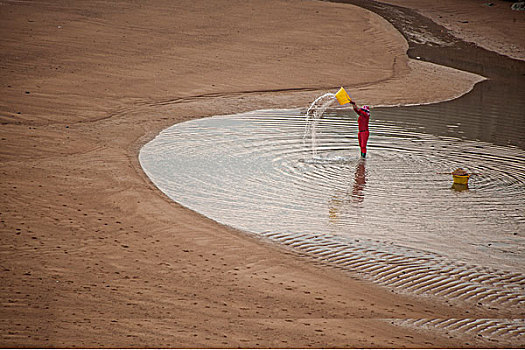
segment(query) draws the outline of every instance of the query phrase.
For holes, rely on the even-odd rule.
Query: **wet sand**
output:
[[[469,90],[481,77],[408,59],[408,43],[385,19],[352,5],[319,2],[243,1],[157,1],[146,4],[101,2],[71,4],[67,2],[27,3],[6,1],[1,4],[2,47],[1,122],[2,197],[0,214],[2,231],[1,345],[5,347],[426,347],[520,346],[516,344],[499,344],[395,327],[388,319],[425,318],[508,318],[506,311],[467,307],[400,295],[316,263],[303,256],[220,225],[170,201],[144,176],[137,159],[139,148],[167,126],[193,118],[265,108],[304,107],[318,95],[345,85],[357,100],[375,105],[428,102],[456,97]]]

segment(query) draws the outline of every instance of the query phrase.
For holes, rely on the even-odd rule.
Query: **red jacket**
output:
[[[361,108],[357,112],[359,116],[358,119],[358,126],[359,132],[362,132],[370,130],[368,129],[370,114]]]

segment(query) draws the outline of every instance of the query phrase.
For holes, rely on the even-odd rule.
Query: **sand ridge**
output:
[[[257,109],[305,106],[321,93],[344,84],[354,92],[355,99],[373,104],[407,103],[449,98],[469,89],[479,77],[422,65],[405,57],[407,45],[402,36],[378,16],[353,6],[318,2],[290,1],[155,1],[147,4],[128,2],[1,2],[2,63],[0,119],[2,172],[0,213],[2,232],[1,344],[6,347],[423,347],[466,346],[465,340],[449,339],[438,334],[423,334],[398,328],[384,320],[395,318],[505,317],[505,313],[475,308],[469,310],[398,295],[319,265],[295,253],[218,224],[168,200],[148,180],[137,161],[138,149],[165,127],[192,118]],[[420,70],[432,76],[432,89],[421,89],[418,84],[430,81]]]

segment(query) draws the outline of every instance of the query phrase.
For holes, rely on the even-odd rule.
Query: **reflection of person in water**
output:
[[[364,190],[366,183],[366,176],[365,159],[359,161],[356,167],[354,178],[354,182],[352,194],[352,197],[359,202],[362,202],[364,199]]]
[[[366,170],[365,166],[366,162],[364,159],[360,159],[356,166],[354,176],[354,182],[351,194],[349,189],[348,189],[342,193],[340,192],[331,196],[329,203],[329,218],[331,222],[336,223],[341,215],[345,215],[345,211],[355,211],[351,203],[360,203],[364,201],[364,191],[366,184]]]

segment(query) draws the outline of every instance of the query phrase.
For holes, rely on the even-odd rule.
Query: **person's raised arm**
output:
[[[358,115],[359,113],[359,109],[354,101],[349,102],[352,104],[354,110]]]

